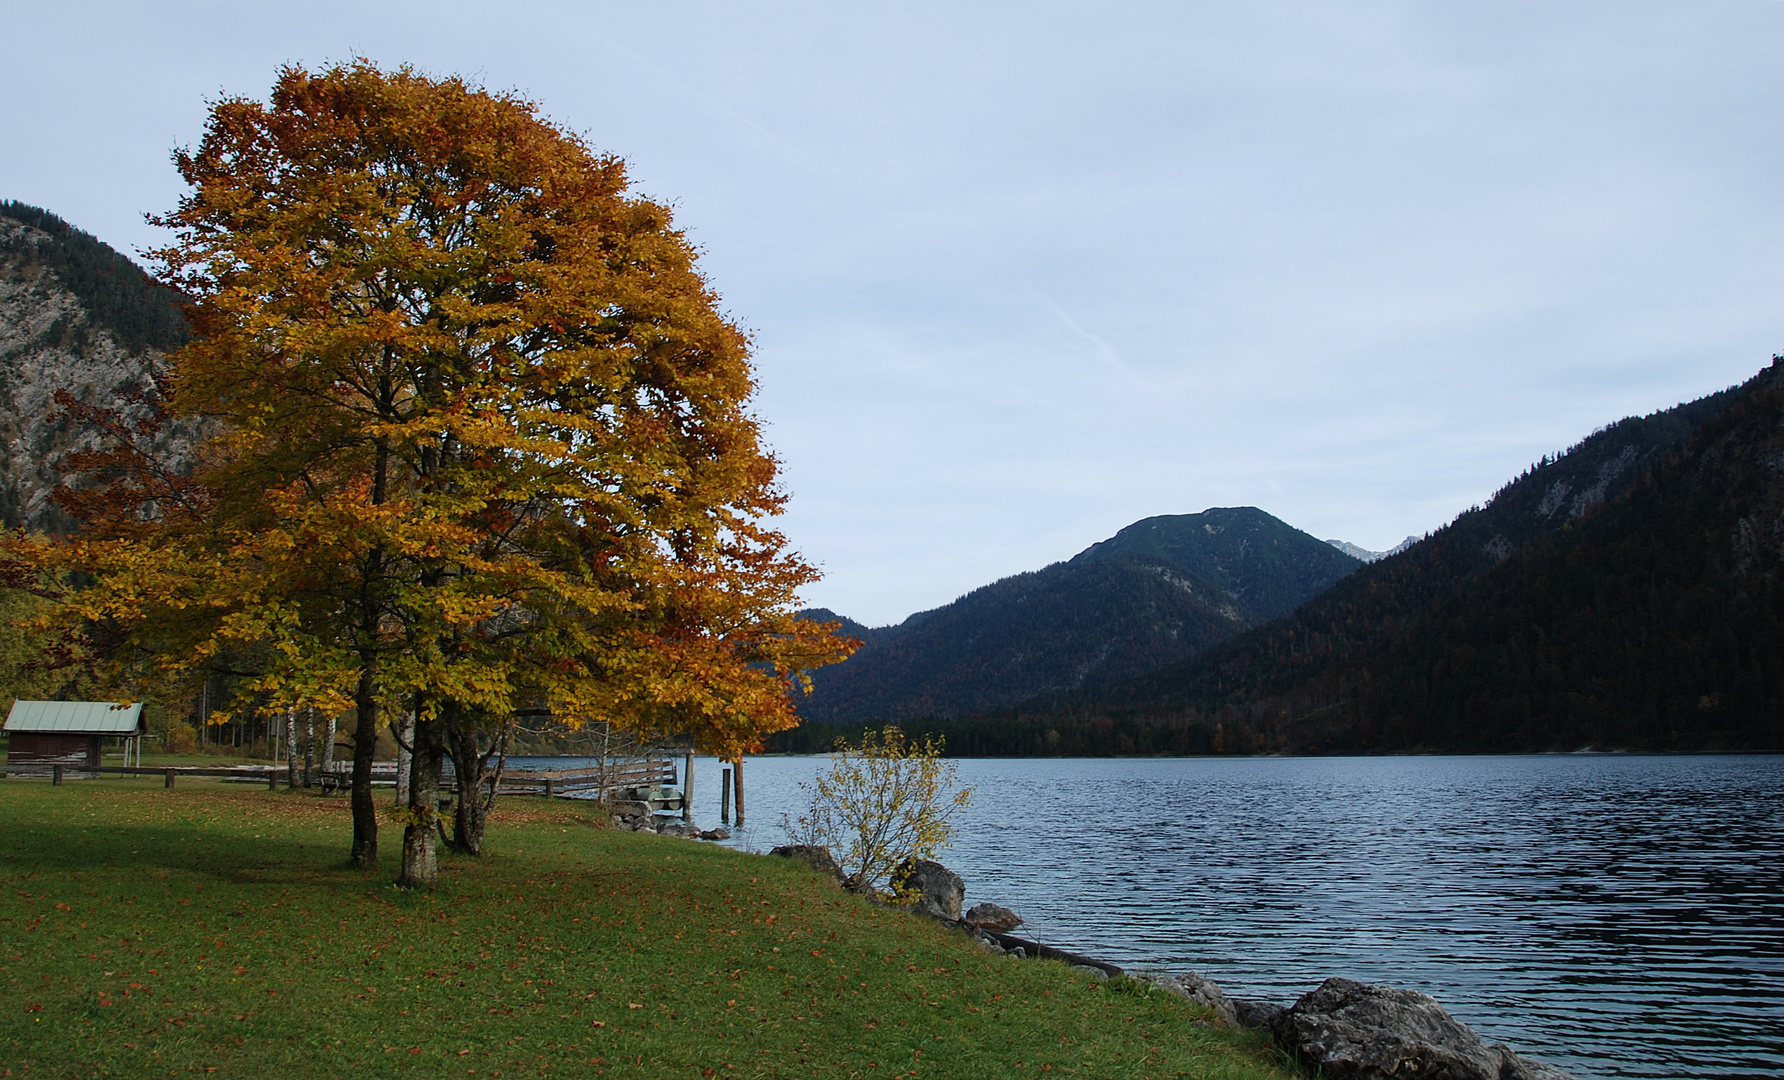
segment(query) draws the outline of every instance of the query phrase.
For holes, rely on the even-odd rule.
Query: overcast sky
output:
[[[1059,560],[1145,516],[1254,504],[1311,533],[1380,549],[1443,524],[1537,459],[1620,417],[1666,407],[1742,380],[1784,349],[1784,5],[1771,0],[1644,2],[1378,2],[797,4],[709,3],[15,3],[6,3],[7,57],[0,69],[0,195],[44,206],[127,252],[158,241],[140,215],[171,207],[182,191],[168,152],[199,137],[208,98],[266,94],[279,64],[370,58],[522,91],[553,119],[628,160],[640,192],[674,203],[729,311],[755,333],[762,417],[794,498],[782,523],[793,544],[826,573],[806,598],[872,624],[894,622],[997,578]]]

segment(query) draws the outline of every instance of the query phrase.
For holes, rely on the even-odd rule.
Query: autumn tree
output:
[[[807,669],[845,656],[848,643],[792,616],[796,589],[815,575],[765,523],[785,500],[748,404],[753,390],[746,334],[724,317],[666,207],[630,193],[623,163],[593,151],[513,95],[360,62],[321,70],[283,69],[268,102],[229,97],[214,104],[201,145],[175,157],[190,192],[159,222],[175,234],[158,256],[162,278],[191,298],[192,342],[171,356],[166,411],[201,420],[209,433],[190,479],[121,467],[85,501],[88,526],[75,540],[38,549],[39,566],[82,572],[94,585],[60,599],[89,636],[102,627],[114,675],[178,680],[250,647],[265,660],[242,685],[281,707],[355,708],[353,859],[368,865],[377,855],[370,772],[380,720],[410,709],[416,716],[401,882],[423,884],[434,878],[435,804],[448,730],[500,724],[526,703],[571,721],[594,716],[640,731],[681,731],[712,752],[732,755],[795,723],[789,699]]]

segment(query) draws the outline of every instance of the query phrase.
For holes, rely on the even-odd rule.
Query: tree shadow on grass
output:
[[[171,876],[205,879],[234,886],[388,888],[395,878],[401,828],[380,836],[386,850],[376,868],[358,868],[347,860],[348,835],[312,843],[277,835],[255,837],[230,830],[209,830],[188,824],[81,824],[38,821],[12,823],[0,848],[0,878],[17,879],[32,875],[103,875],[148,886]],[[623,867],[539,867],[525,876],[557,887],[570,883],[592,891],[617,894],[649,893],[648,884],[638,881]],[[434,889],[404,890],[409,896],[451,895],[485,859],[441,853],[440,881]]]
[[[235,884],[313,884],[321,880],[380,881],[389,875],[387,868],[359,869],[347,862],[345,836],[337,843],[303,843],[278,835],[255,837],[207,831],[189,825],[89,824],[36,821],[13,824],[8,830],[7,842],[0,846],[0,877],[37,872],[63,873],[84,871],[137,872],[161,871],[209,877]]]

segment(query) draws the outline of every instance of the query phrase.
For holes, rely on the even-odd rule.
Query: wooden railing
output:
[[[599,796],[635,787],[674,786],[677,781],[676,764],[668,760],[649,761],[564,770],[517,771],[503,775],[499,790],[500,794],[527,794],[551,796],[574,794]]]

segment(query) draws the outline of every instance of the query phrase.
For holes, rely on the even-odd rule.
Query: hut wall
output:
[[[8,764],[52,765],[56,764],[95,768],[100,764],[100,737],[80,734],[29,732],[9,732]]]

